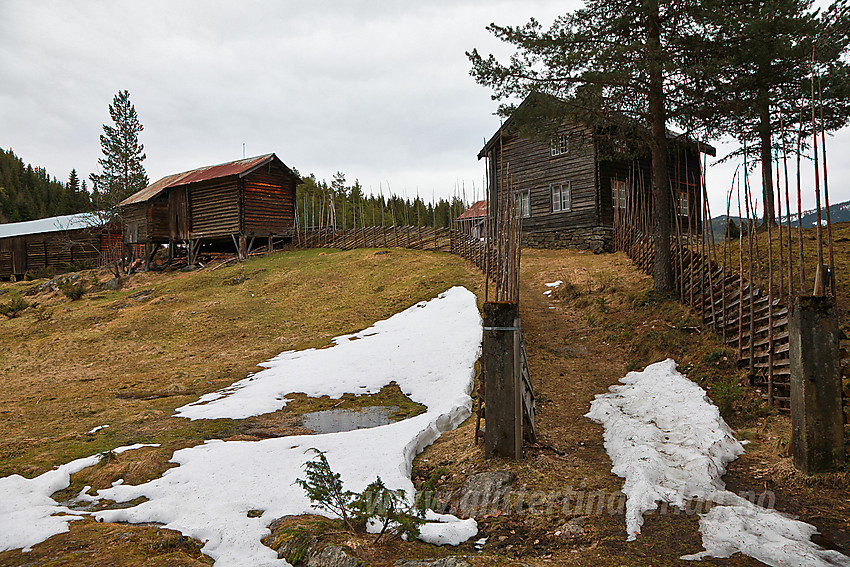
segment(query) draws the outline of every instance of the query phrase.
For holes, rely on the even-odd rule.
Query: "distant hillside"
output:
[[[711,225],[714,232],[715,241],[722,241],[724,238],[726,226],[729,218],[740,227],[742,219],[746,225],[746,220],[736,216],[727,217],[725,214],[711,219]],[[834,223],[850,221],[850,201],[830,205],[830,211],[831,221]],[[816,225],[817,215],[816,209],[812,209],[801,214],[803,228],[811,228]],[[796,213],[791,218],[791,226],[797,227]],[[826,217],[825,210],[822,210],[822,219],[825,223]],[[783,225],[787,222],[787,217],[782,218]]]
[[[56,177],[52,177],[42,168],[26,164],[10,150],[0,149],[0,223],[24,221],[47,217],[83,212],[91,210],[91,202],[89,194],[85,189],[85,181],[81,183],[74,170],[67,183],[59,181]]]

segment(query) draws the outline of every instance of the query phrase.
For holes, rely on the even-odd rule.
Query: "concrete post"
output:
[[[484,436],[486,457],[499,456],[513,458],[522,458],[521,434],[517,437],[516,428],[521,426],[521,413],[516,412],[516,401],[519,394],[515,377],[515,336],[518,332],[515,323],[518,317],[518,304],[507,302],[486,302],[484,306],[484,330],[482,350],[483,377],[485,389],[485,432]]]
[[[794,298],[790,309],[789,326],[791,384],[792,444],[793,461],[796,468],[807,474],[830,471],[842,466],[845,462],[839,346],[839,330],[835,302],[831,296],[807,296]]]

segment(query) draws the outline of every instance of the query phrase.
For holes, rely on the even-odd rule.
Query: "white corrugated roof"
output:
[[[102,224],[95,213],[79,213],[79,214],[59,216],[22,222],[0,224],[0,238],[3,238],[35,234],[96,227]]]

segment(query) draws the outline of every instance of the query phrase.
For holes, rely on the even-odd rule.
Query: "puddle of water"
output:
[[[385,425],[397,421],[391,417],[399,408],[395,406],[371,406],[359,409],[339,409],[311,412],[303,415],[303,426],[318,434],[342,432]]]

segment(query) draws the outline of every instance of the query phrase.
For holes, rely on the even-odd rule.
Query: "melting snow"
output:
[[[640,532],[645,512],[656,508],[659,500],[684,508],[686,501],[695,499],[713,502],[715,506],[699,520],[705,552],[682,557],[689,560],[710,557],[728,557],[739,551],[772,566],[850,566],[850,558],[833,551],[824,550],[809,540],[818,531],[812,526],[789,518],[778,512],[760,507],[726,490],[722,480],[727,464],[745,451],[702,389],[677,371],[675,362],[670,359],[649,366],[642,372],[631,372],[621,379],[622,385],[612,386],[609,393],[596,396],[587,417],[603,425],[605,447],[613,463],[612,472],[625,479],[623,489],[627,497],[626,512],[626,528],[629,540],[634,540]]]
[[[101,453],[72,461],[31,479],[16,475],[0,478],[0,551],[22,548],[27,552],[34,545],[54,535],[68,532],[68,522],[83,519],[79,513],[58,504],[50,496],[57,491],[67,488],[70,484],[70,475],[96,464],[104,457]],[[155,445],[136,444],[113,449],[113,453],[119,454],[129,450]],[[83,500],[90,498],[84,489],[81,494]]]
[[[456,427],[471,414],[474,365],[480,351],[481,323],[474,293],[456,286],[430,301],[420,303],[361,332],[336,338],[332,348],[283,353],[265,364],[266,369],[221,391],[178,409],[178,415],[192,419],[241,418],[275,411],[287,404],[283,394],[293,392],[340,397],[344,392],[373,393],[394,380],[411,400],[427,406],[427,412],[410,419],[378,427],[331,434],[284,437],[255,442],[218,440],[175,452],[171,460],[180,466],[167,470],[161,478],[135,487],[117,482],[111,488],[99,491],[97,496],[123,503],[144,495],[149,501],[129,508],[102,511],[92,514],[100,521],[156,522],[204,542],[203,552],[215,559],[218,566],[286,566],[273,550],[260,544],[272,520],[285,515],[314,512],[302,489],[292,483],[304,474],[302,465],[313,457],[310,447],[324,451],[333,471],[340,473],[347,489],[361,491],[379,475],[389,489],[404,489],[411,498],[415,490],[410,478],[412,459],[443,432]],[[68,529],[68,522],[82,517],[49,498],[53,492],[68,487],[70,475],[100,461],[99,455],[77,460],[29,481],[17,475],[0,479],[0,551],[31,546]],[[475,519],[463,520],[430,512],[421,530],[425,542],[455,545],[478,534]],[[262,517],[248,517],[248,510],[264,510]],[[93,501],[85,488],[78,498]],[[120,452],[140,445],[116,449]]]
[[[314,512],[302,489],[292,482],[305,474],[301,466],[312,457],[310,447],[324,451],[332,470],[341,474],[347,490],[361,491],[379,475],[389,489],[404,489],[411,497],[415,490],[410,478],[413,457],[447,430],[456,427],[471,414],[474,365],[480,351],[481,323],[474,294],[457,286],[428,302],[422,302],[359,333],[336,338],[333,348],[284,353],[265,364],[267,369],[197,403],[180,408],[177,414],[194,419],[228,417],[237,418],[275,411],[284,405],[283,395],[290,392],[337,396],[347,392],[374,392],[394,380],[411,399],[428,407],[425,414],[384,426],[331,434],[283,437],[255,442],[212,442],[175,452],[172,461],[181,465],[167,471],[161,478],[139,486],[122,485],[99,491],[99,495],[122,503],[144,495],[149,500],[131,508],[98,512],[95,516],[105,521],[158,522],[204,542],[204,553],[214,558],[218,567],[249,564],[259,566],[286,565],[273,550],[260,544],[272,519],[285,515]],[[424,537],[448,543],[463,541],[477,534],[477,525],[443,520],[422,526]],[[248,510],[265,510],[260,518],[248,518]]]

